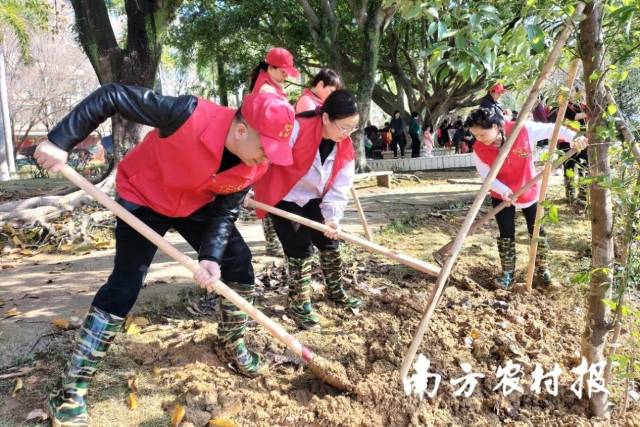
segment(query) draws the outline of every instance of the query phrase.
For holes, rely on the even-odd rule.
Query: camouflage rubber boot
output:
[[[352,309],[357,308],[362,304],[361,300],[355,297],[348,295],[344,289],[343,285],[342,270],[342,262],[339,250],[328,250],[320,251],[320,263],[326,286],[326,292],[329,299],[339,304]]]
[[[261,367],[261,359],[259,355],[248,349],[244,340],[249,316],[229,301],[221,297],[220,302],[221,314],[222,318],[218,328],[218,332],[219,340],[229,361],[237,368],[238,372],[245,376],[252,377],[259,375],[259,371]],[[228,281],[226,285],[253,305],[255,284],[242,284]]]
[[[586,206],[588,202],[588,196],[587,187],[581,184],[578,188],[577,202],[582,206]]]
[[[548,261],[549,245],[546,237],[540,237],[536,253],[535,268],[535,274],[534,278],[536,284],[546,286],[550,286],[554,284],[550,273],[548,269]]]
[[[516,264],[516,251],[515,240],[512,238],[498,238],[497,241],[498,248],[502,269],[502,276],[496,281],[496,285],[501,288],[506,289],[510,287],[513,283]]]
[[[566,171],[564,175],[564,180],[565,194],[567,202],[569,205],[573,205],[575,201],[575,188],[574,177],[572,176],[567,176]]]
[[[124,322],[123,318],[107,313],[98,308],[92,306],[87,315],[76,339],[71,358],[67,365],[67,370],[61,377],[57,385],[49,396],[47,402],[47,406],[50,413],[52,424],[55,427],[88,426],[87,397],[88,388],[100,362],[104,357],[116,335],[122,328]]]
[[[289,301],[288,305],[289,312],[298,326],[307,329],[316,329],[320,328],[318,316],[315,314],[311,300],[311,296],[312,292],[311,283],[312,268],[313,262],[311,257],[305,258],[292,258],[288,257],[287,260],[289,272]]]
[[[284,255],[282,247],[280,242],[275,231],[271,218],[268,216],[262,219],[263,232],[265,237],[265,251],[267,255],[277,257],[283,257]]]

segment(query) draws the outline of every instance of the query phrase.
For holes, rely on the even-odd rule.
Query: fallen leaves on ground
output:
[[[60,330],[65,331],[69,329],[70,325],[69,321],[61,318],[57,318],[52,320],[52,323],[54,327]]]
[[[177,404],[174,408],[171,415],[171,422],[173,427],[177,427],[183,419],[185,415],[186,411],[185,407],[183,405]]]
[[[207,427],[236,427],[236,423],[233,421],[228,419],[222,418],[217,418],[209,421]]]
[[[16,381],[13,391],[11,395],[13,397],[15,397],[19,391],[23,389],[24,387],[23,382],[21,378],[17,378]]]
[[[9,318],[17,316],[21,314],[22,313],[17,310],[17,307],[13,307],[13,308],[4,313],[3,317],[6,319],[7,318]]]
[[[133,410],[137,409],[138,405],[138,402],[137,397],[135,393],[129,393],[128,398],[128,405],[131,410]]]

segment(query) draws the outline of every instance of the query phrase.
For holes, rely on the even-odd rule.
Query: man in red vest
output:
[[[197,252],[201,269],[194,276],[197,283],[210,291],[210,281],[222,278],[227,285],[249,301],[253,303],[254,279],[250,251],[234,224],[242,201],[249,187],[267,171],[269,164],[288,165],[293,161],[288,141],[294,124],[294,109],[278,96],[270,93],[254,94],[245,97],[241,108],[237,111],[194,96],[161,96],[145,88],[108,83],[85,99],[54,128],[36,150],[35,157],[44,168],[56,172],[66,162],[68,153],[103,121],[117,113],[128,120],[155,127],[119,163],[116,179],[117,201],[162,236],[173,227]],[[88,425],[86,395],[90,381],[136,299],[157,248],[125,223],[118,219],[115,231],[116,248],[113,272],[97,293],[82,327],[66,371],[48,400],[49,412],[58,425]],[[218,330],[219,339],[226,355],[240,373],[250,376],[256,375],[260,367],[260,356],[246,348],[244,337],[248,316],[229,302],[221,299],[222,318]]]

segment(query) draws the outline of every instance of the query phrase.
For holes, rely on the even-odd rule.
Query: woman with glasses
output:
[[[259,201],[324,224],[336,231],[323,233],[277,216],[270,215],[287,259],[289,271],[289,293],[288,312],[299,327],[306,329],[319,329],[319,319],[313,308],[311,297],[312,251],[314,246],[319,250],[320,264],[325,281],[327,298],[344,308],[355,309],[361,305],[361,300],[346,293],[342,276],[342,264],[337,237],[337,231],[346,207],[354,173],[355,156],[350,135],[358,128],[359,114],[355,98],[349,91],[340,89],[333,92],[317,110],[304,112],[297,115],[290,143],[292,147],[293,164],[284,168],[273,164],[264,177],[254,185],[255,199]],[[266,217],[266,212],[257,211],[258,217]]]

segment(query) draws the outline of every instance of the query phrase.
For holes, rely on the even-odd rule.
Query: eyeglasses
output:
[[[349,127],[343,127],[336,124],[337,123],[333,121],[331,122],[341,133],[342,134],[347,134],[349,135],[356,131],[358,129],[358,125],[353,126]]]

